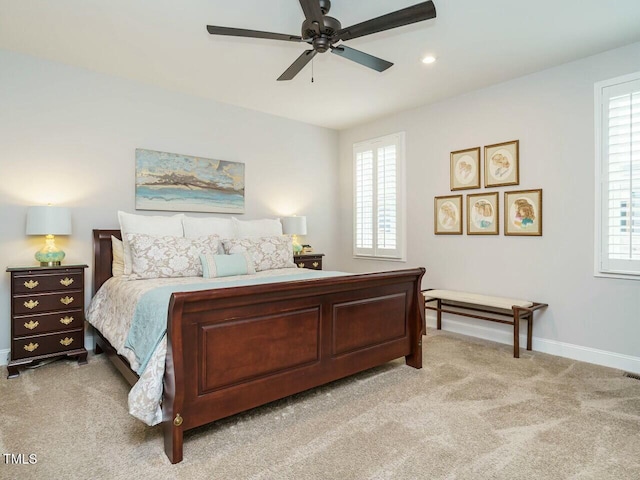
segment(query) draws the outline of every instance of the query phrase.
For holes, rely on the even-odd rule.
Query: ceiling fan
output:
[[[359,37],[434,18],[436,14],[435,6],[431,0],[421,3],[372,19],[344,28],[338,20],[327,15],[331,6],[331,0],[299,0],[301,6],[305,16],[302,26],[301,36],[283,34],[244,29],[215,26],[206,26],[209,34],[280,40],[295,42],[305,42],[311,45],[313,49],[304,51],[293,63],[277,80],[292,80],[317,53],[323,53],[329,50],[333,53],[380,72],[392,67],[393,63],[337,43]]]

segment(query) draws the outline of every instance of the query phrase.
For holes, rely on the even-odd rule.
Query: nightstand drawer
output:
[[[322,261],[321,259],[319,260],[313,260],[315,261],[306,260],[297,262],[297,267],[302,268],[313,269],[322,270]]]
[[[30,336],[82,327],[84,320],[84,313],[82,309],[76,310],[68,310],[52,313],[48,313],[32,315],[21,315],[13,318],[14,325],[13,325],[15,337]]]
[[[19,359],[63,352],[84,348],[84,329],[68,331],[54,334],[26,337],[14,339],[12,343],[12,359]]]
[[[83,307],[84,300],[82,290],[72,290],[68,291],[27,295],[15,295],[13,298],[13,310],[14,314],[36,313],[70,309]]]
[[[294,260],[295,264],[300,268],[314,269],[318,270],[322,270],[322,260],[323,254],[308,254],[304,255],[295,255]]]
[[[30,293],[37,293],[51,291],[78,290],[82,288],[83,275],[82,271],[71,271],[63,273],[16,275],[13,278],[13,290],[15,294]]]

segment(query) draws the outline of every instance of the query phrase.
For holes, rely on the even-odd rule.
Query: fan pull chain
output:
[[[311,61],[312,65],[312,70],[311,83],[314,83],[314,62],[313,57]]]

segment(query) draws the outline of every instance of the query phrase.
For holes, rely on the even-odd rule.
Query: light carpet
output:
[[[147,427],[126,412],[128,386],[104,356],[92,356],[84,367],[66,359],[34,370],[22,370],[18,379],[0,381],[0,479],[10,479],[374,479],[640,479],[640,381],[623,376],[621,371],[524,350],[520,359],[513,359],[511,346],[431,330],[424,342],[424,368],[416,371],[399,360],[340,381],[290,397],[185,434],[184,462],[172,466],[163,452],[162,427]],[[35,454],[38,463],[18,465],[6,464],[6,454]]]

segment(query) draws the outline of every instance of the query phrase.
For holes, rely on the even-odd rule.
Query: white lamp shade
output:
[[[65,207],[43,206],[33,206],[28,208],[27,216],[26,231],[26,235],[70,235],[72,232],[71,219],[71,213],[69,208]]]
[[[307,233],[306,216],[291,216],[281,218],[283,229],[283,234],[302,235],[306,235]]]

